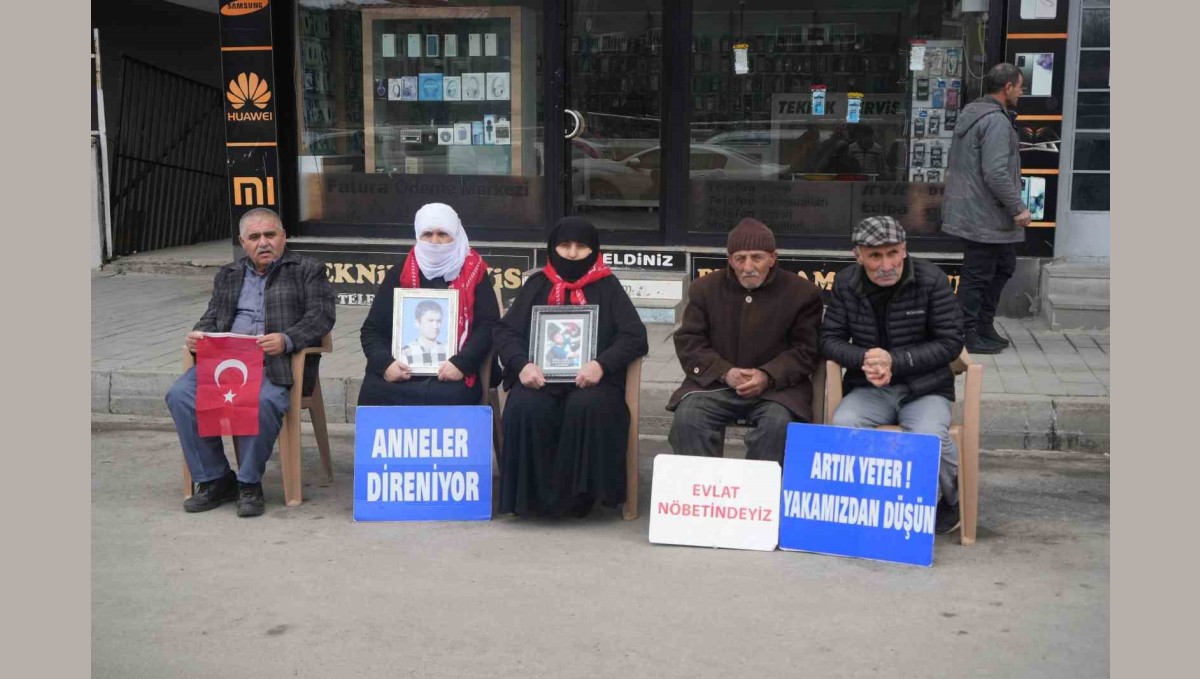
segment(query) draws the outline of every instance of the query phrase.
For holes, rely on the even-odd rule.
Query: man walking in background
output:
[[[947,183],[944,197],[942,230],[963,240],[964,256],[957,293],[963,312],[965,346],[970,353],[992,354],[1001,352],[1009,343],[994,328],[994,318],[1002,290],[1015,271],[1017,244],[1025,241],[1024,228],[1031,222],[1031,212],[1022,200],[1018,133],[1015,110],[1023,87],[1023,77],[1015,65],[1003,63],[991,68],[984,80],[986,94],[966,106],[959,115],[949,156]]]

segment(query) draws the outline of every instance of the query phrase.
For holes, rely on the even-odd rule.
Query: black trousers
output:
[[[726,388],[707,392],[692,392],[681,400],[675,411],[668,439],[675,454],[714,457],[721,455],[725,427],[743,418],[755,426],[744,435],[747,449],[746,459],[754,460],[773,460],[782,464],[784,460],[787,425],[793,421],[798,421],[786,407],[779,403],[764,399],[739,397],[733,389]]]
[[[957,295],[962,308],[965,331],[971,331],[991,324],[994,320],[998,303],[1003,289],[1015,271],[1016,259],[1016,243],[994,244],[980,243],[963,239],[964,255]]]

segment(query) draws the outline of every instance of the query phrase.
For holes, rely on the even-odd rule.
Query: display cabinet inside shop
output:
[[[364,99],[367,172],[451,175],[533,175],[537,170],[533,133],[536,114],[536,26],[531,11],[518,7],[475,7],[471,8],[383,8],[363,10]]]

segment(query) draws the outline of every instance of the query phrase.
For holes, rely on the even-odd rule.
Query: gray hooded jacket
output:
[[[1025,240],[1024,228],[1015,226],[1013,218],[1028,208],[1022,201],[1018,133],[1006,109],[991,96],[983,96],[968,104],[959,115],[949,155],[947,182],[943,203],[943,232],[980,243],[1019,243]]]

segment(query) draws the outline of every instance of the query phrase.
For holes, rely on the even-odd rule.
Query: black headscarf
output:
[[[551,232],[548,241],[548,258],[554,269],[564,281],[573,282],[584,276],[597,260],[600,246],[598,232],[591,222],[580,217],[569,216],[561,219]],[[575,241],[589,246],[592,250],[588,257],[581,260],[574,261],[563,258],[556,251],[556,245],[569,241]]]

